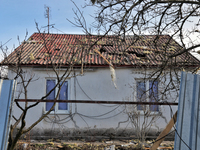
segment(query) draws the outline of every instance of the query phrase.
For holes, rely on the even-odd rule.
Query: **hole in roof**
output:
[[[110,55],[114,55],[118,53],[112,52],[107,53]]]
[[[147,56],[144,54],[140,54],[136,53],[136,56],[139,57],[143,57],[143,58]]]
[[[100,49],[100,53],[106,52],[106,50],[102,48]]]
[[[127,51],[128,54],[134,54],[138,57],[146,57],[146,54],[141,54],[134,51]]]
[[[57,51],[60,51],[60,49],[58,48],[54,49]]]
[[[136,52],[134,51],[127,51],[128,54],[136,54]]]
[[[42,57],[38,57],[35,59],[39,60],[43,58]]]

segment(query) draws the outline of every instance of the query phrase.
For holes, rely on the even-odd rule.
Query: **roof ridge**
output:
[[[91,34],[93,35],[83,34],[78,34],[74,33],[76,34],[66,33],[67,34],[59,33],[42,33],[34,32],[31,36],[35,34],[40,34],[53,35],[72,35],[85,36],[119,36],[117,35],[99,35]]]
[[[38,34],[45,34],[49,35],[47,34],[52,35],[78,35],[83,36],[81,35],[86,36],[86,35],[90,36],[91,35],[85,34],[81,34],[83,33],[79,34],[75,33],[76,34],[68,33],[63,34],[65,33],[43,33],[35,32],[31,35]],[[128,36],[171,36],[168,34],[163,34],[159,35],[153,34],[143,34],[139,35],[125,35]],[[91,36],[106,36],[102,34],[103,35],[92,34]],[[118,35],[105,35],[108,36],[120,36]]]
[[[106,38],[101,41],[95,42],[96,39],[98,39],[98,35],[94,35],[90,37],[89,35],[72,34],[38,33],[34,32],[28,40],[15,49],[16,50],[7,57],[8,61],[4,60],[3,64],[13,64],[18,63],[18,56],[17,51],[20,50],[22,58],[22,64],[27,64],[31,65],[35,64],[42,65],[48,65],[54,63],[59,63],[63,65],[68,65],[68,60],[72,60],[77,66],[81,63],[93,65],[109,65],[93,50],[97,49],[101,54],[104,57],[115,65],[121,66],[122,65],[129,66],[127,65],[138,66],[153,66],[162,65],[163,58],[169,56],[181,47],[171,36],[167,35],[159,35],[157,36],[161,37],[156,45],[153,44],[153,40],[157,35],[140,35],[145,37],[144,38],[140,38],[133,43],[130,34],[129,37],[131,38],[126,40],[128,41],[122,44],[121,38],[115,41],[116,36],[110,36]],[[178,59],[172,59],[172,63],[176,63],[177,66],[184,65],[188,65],[193,66],[198,65],[200,61],[195,58],[191,53],[189,56],[189,63],[185,64],[185,54],[176,57]],[[173,48],[165,46],[165,43],[168,43],[169,38],[173,41],[169,43]],[[174,40],[177,43],[173,44]],[[90,39],[85,39],[89,37]],[[92,45],[92,47],[88,46]],[[44,43],[44,45],[41,44]],[[71,54],[74,53],[74,55]]]

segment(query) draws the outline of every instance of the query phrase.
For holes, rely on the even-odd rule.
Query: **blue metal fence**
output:
[[[200,112],[199,108],[200,102],[199,104],[200,96],[200,75],[193,74],[182,72],[179,99],[178,111],[177,118],[177,125],[176,129],[177,129],[175,136],[175,144],[174,149],[177,150],[200,150]]]
[[[12,105],[14,96],[14,92],[16,84],[16,81],[12,80],[4,80],[0,79],[0,149],[2,150],[6,150],[7,148],[8,139],[9,133],[10,121],[12,113]]]

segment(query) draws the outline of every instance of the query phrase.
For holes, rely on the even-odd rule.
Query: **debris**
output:
[[[30,57],[29,55],[30,60],[34,60],[35,59],[32,52],[31,54],[30,52]]]
[[[64,149],[71,150],[77,149],[75,150],[87,149],[87,150],[91,149],[98,150],[117,150],[119,149],[124,150],[135,149],[140,150],[138,149],[150,150],[150,148],[149,146],[153,143],[150,141],[146,141],[143,143],[138,140],[125,140],[121,141],[117,140],[107,141],[100,142],[98,141],[90,143],[91,142],[85,142],[80,140],[72,141],[58,142],[57,143],[55,139],[48,139],[50,140],[42,141],[34,141],[34,143],[29,143],[22,141],[18,142],[17,145],[18,148],[24,150],[28,149],[32,150],[41,149],[53,149],[60,150]],[[164,141],[158,148],[158,149],[163,150],[172,150],[173,148],[174,142],[172,141]]]
[[[111,78],[116,89],[117,89],[116,80],[116,75],[115,70],[112,64],[110,66],[109,64],[111,74]]]
[[[45,53],[44,54],[45,57],[49,57],[49,54]]]
[[[26,150],[28,146],[28,145],[29,144],[25,143],[21,146],[23,146],[23,150]]]
[[[105,147],[104,150],[115,150],[115,145],[111,145],[109,148]]]
[[[61,145],[57,145],[58,148],[63,148],[63,146]]]
[[[112,141],[106,141],[105,143],[109,144],[114,142]]]

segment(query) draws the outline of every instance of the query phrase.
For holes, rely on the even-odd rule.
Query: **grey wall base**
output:
[[[138,139],[136,132],[134,129],[116,129],[112,128],[106,129],[89,129],[91,130],[85,129],[63,129],[65,130],[56,129],[50,130],[52,129],[47,129],[43,130],[35,128],[36,129],[33,129],[28,133],[21,138],[24,140],[30,139],[33,140],[46,140],[51,139],[70,140],[78,140],[82,139],[86,141],[99,141],[103,139],[112,140],[117,139],[115,140],[130,139]],[[151,130],[147,135],[146,138],[147,140],[152,139],[156,139],[160,132],[159,132],[155,130]],[[174,140],[174,133],[170,134],[164,139],[172,141]]]

